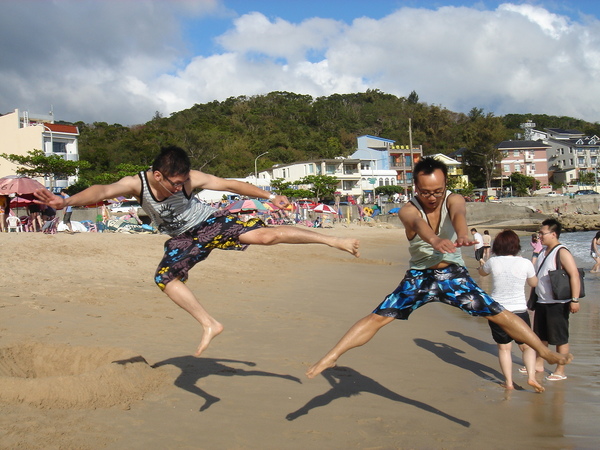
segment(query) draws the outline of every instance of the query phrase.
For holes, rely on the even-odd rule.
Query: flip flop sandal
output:
[[[544,378],[549,381],[559,381],[566,380],[567,378],[567,376],[556,374],[553,373]]]

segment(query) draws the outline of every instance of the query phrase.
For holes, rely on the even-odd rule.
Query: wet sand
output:
[[[1,262],[3,295],[0,303],[0,448],[89,449],[146,449],[467,448],[595,448],[600,432],[596,425],[600,406],[597,376],[600,362],[600,303],[596,289],[589,289],[580,314],[572,318],[572,350],[576,358],[565,382],[543,382],[547,392],[537,395],[526,385],[526,377],[516,374],[521,358],[514,352],[516,390],[503,390],[496,351],[486,322],[441,304],[425,306],[408,320],[387,325],[370,343],[343,356],[336,367],[309,381],[303,373],[330,348],[354,322],[368,313],[397,285],[407,267],[408,252],[401,228],[337,227],[324,233],[358,237],[362,242],[360,259],[324,246],[252,247],[245,252],[216,251],[192,271],[189,283],[208,310],[226,326],[200,359],[192,356],[200,339],[199,325],[156,288],[151,278],[162,253],[163,236],[111,234],[41,235],[32,233],[0,235],[5,257]],[[466,249],[468,266],[474,262]]]

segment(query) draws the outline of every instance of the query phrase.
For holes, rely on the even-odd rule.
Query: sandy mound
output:
[[[85,408],[89,409],[109,407],[119,405],[125,407],[135,400],[141,400],[145,394],[158,388],[165,380],[165,374],[158,369],[151,368],[143,357],[126,350],[113,348],[79,347],[64,345],[49,345],[38,343],[29,343],[0,349],[0,401],[11,403],[26,403],[43,408]]]

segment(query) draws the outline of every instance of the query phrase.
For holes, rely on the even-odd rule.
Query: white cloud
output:
[[[294,23],[255,12],[235,18],[230,29],[215,40],[222,48],[210,54],[189,58],[189,45],[183,41],[182,18],[201,17],[205,26],[211,19],[206,14],[220,14],[220,21],[230,13],[219,0],[116,2],[58,0],[53,2],[0,1],[0,105],[5,113],[17,108],[45,113],[52,103],[59,118],[67,120],[102,121],[130,124],[148,121],[157,110],[166,115],[201,103],[243,95],[256,95],[278,90],[318,96],[364,91],[371,87],[403,97],[415,89],[422,101],[465,112],[476,106],[499,115],[514,112],[534,112],[577,117],[600,122],[600,107],[589,99],[600,98],[600,21],[588,15],[583,23],[552,13],[540,6],[504,4],[492,11],[461,7],[445,7],[435,10],[403,8],[381,19],[359,18],[348,24],[331,19],[313,18]]]

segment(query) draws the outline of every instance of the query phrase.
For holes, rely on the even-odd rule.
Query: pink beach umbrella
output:
[[[0,179],[0,195],[19,194],[31,194],[38,189],[45,189],[45,186],[35,180],[28,177],[11,175]]]

